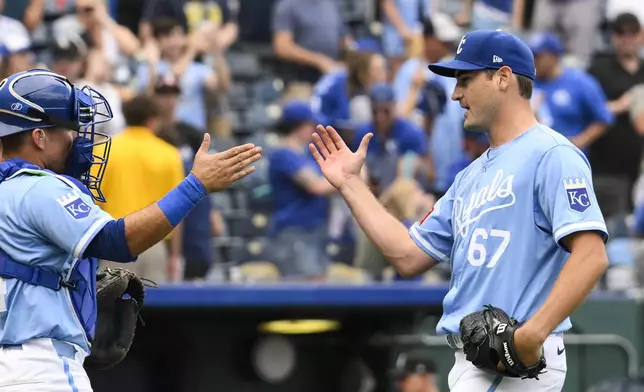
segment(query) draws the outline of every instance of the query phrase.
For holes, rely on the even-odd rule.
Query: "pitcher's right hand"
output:
[[[341,190],[343,185],[353,178],[360,178],[360,173],[366,158],[369,141],[373,136],[371,132],[364,136],[356,152],[352,152],[345,143],[334,128],[330,126],[324,127],[318,124],[316,133],[313,134],[313,143],[309,143],[309,149],[321,169],[324,176],[336,189]]]

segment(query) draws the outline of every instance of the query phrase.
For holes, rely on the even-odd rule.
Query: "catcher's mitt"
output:
[[[514,343],[514,332],[519,326],[518,322],[501,309],[487,304],[484,310],[466,315],[460,322],[460,331],[463,344],[463,350],[466,355],[466,359],[480,369],[496,375],[501,375],[509,377],[536,378],[541,374],[546,366],[546,362],[543,352],[538,362],[530,366],[525,365],[520,359]],[[502,364],[506,371],[499,371],[498,366],[499,360]]]
[[[139,311],[144,302],[145,288],[142,280],[130,271],[119,268],[115,269],[105,268],[97,273],[97,298],[98,312],[95,337],[92,344],[91,355],[86,358],[84,364],[89,369],[106,369],[114,366],[123,360],[127,354],[133,341],[137,322],[139,318]],[[123,298],[126,294],[130,298]]]

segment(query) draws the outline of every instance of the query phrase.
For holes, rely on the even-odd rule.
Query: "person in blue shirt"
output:
[[[450,97],[466,109],[464,129],[487,133],[491,147],[457,176],[454,183],[423,219],[408,229],[382,206],[359,176],[371,148],[370,141],[378,137],[370,132],[363,137],[356,150],[349,149],[332,127],[318,127],[309,148],[326,178],[345,199],[358,223],[372,242],[403,276],[422,274],[439,263],[447,263],[452,273],[448,292],[443,301],[443,313],[435,332],[444,335],[456,358],[447,380],[450,392],[561,392],[568,371],[563,333],[573,327],[569,316],[587,297],[607,270],[608,262],[605,244],[609,234],[593,188],[591,168],[586,156],[560,133],[538,122],[530,103],[535,75],[534,57],[529,47],[516,36],[499,30],[478,30],[467,33],[462,39],[454,59],[430,65],[432,72],[455,78],[457,84]],[[465,354],[459,326],[466,315],[483,310],[489,304],[500,308],[516,319],[520,326],[513,334],[514,358],[531,367],[544,355],[548,365],[538,380],[506,377],[477,368]]]
[[[525,5],[525,0],[467,0],[462,2],[463,9],[455,18],[458,24],[463,25],[468,25],[473,29],[477,30],[482,29],[506,29],[508,28],[521,29],[523,25],[523,17]]]
[[[462,109],[458,103],[448,100],[448,94],[443,83],[438,78],[433,78],[425,83],[416,107],[418,111],[422,116],[423,129],[429,140],[429,148],[428,168],[427,175],[418,178],[424,189],[438,197],[443,195],[453,180],[450,173],[452,166],[462,161],[465,153],[463,149],[464,144],[462,124]],[[461,140],[460,146],[456,146],[453,140]],[[444,80],[449,78],[437,77]]]
[[[374,137],[367,161],[367,172],[374,191],[378,194],[386,189],[400,175],[415,178],[419,173],[430,178],[431,161],[427,153],[427,146],[428,142],[425,133],[409,121],[396,115],[396,108],[395,95],[392,85],[381,83],[372,87],[369,94],[373,116],[373,120],[358,127],[355,132],[352,144],[353,147],[357,147],[364,136],[369,133],[373,133]]]
[[[3,147],[0,167],[0,281],[0,391],[66,391],[89,392],[93,389],[82,365],[92,349],[97,320],[96,277],[99,259],[126,263],[135,261],[138,255],[164,239],[208,193],[220,191],[254,171],[252,164],[261,157],[261,149],[249,143],[218,154],[208,154],[210,136],[205,134],[189,175],[175,188],[157,202],[117,220],[101,209],[94,201],[106,202],[100,188],[109,155],[110,136],[95,132],[95,124],[111,120],[111,110],[108,102],[99,92],[89,87],[78,88],[63,76],[47,70],[36,69],[12,75],[0,83],[0,143]]]
[[[361,115],[357,113],[352,113],[351,107],[354,100],[358,97],[365,97],[372,85],[385,82],[387,78],[386,60],[380,53],[360,50],[348,55],[347,68],[338,70],[323,77],[314,88],[311,108],[330,123],[336,126],[343,126],[361,120]]]
[[[203,279],[207,276],[208,272],[215,261],[215,254],[212,240],[216,233],[212,230],[215,226],[213,221],[219,214],[215,206],[211,197],[205,197],[198,202],[190,213],[185,218],[183,223],[182,244],[182,248],[181,253],[184,259],[183,278],[186,281],[198,280]],[[185,174],[189,175],[193,165],[195,152],[199,149],[183,143],[179,148],[183,161]],[[216,152],[213,148],[210,152]]]
[[[384,49],[386,56],[390,59],[392,70],[395,74],[400,66],[406,59],[417,38],[418,31],[422,22],[430,13],[430,2],[423,0],[381,0],[380,4],[382,11],[381,21],[383,25],[382,40]]]
[[[269,234],[272,238],[273,258],[283,277],[295,279],[321,279],[325,276],[328,260],[325,249],[327,238],[327,222],[329,214],[329,195],[336,191],[325,179],[308,152],[307,145],[313,132],[317,119],[308,102],[293,100],[284,105],[278,127],[281,138],[281,146],[274,148],[269,154],[269,182],[271,187],[274,208]]]
[[[535,57],[536,73],[535,93],[532,101],[540,121],[547,126],[551,127],[570,139],[573,144],[584,151],[604,133],[613,120],[613,116],[607,106],[607,100],[599,83],[590,75],[583,70],[564,67],[561,61],[561,57],[564,53],[563,45],[557,36],[551,33],[536,33],[529,43]]]
[[[459,173],[467,168],[470,164],[481,156],[489,147],[489,140],[486,134],[480,132],[468,131],[464,131],[463,147],[464,151],[462,158],[451,165],[449,169],[449,187],[453,184],[458,174]]]
[[[214,93],[224,86],[224,79],[214,71],[212,67],[195,61],[197,55],[205,52],[206,39],[202,36],[189,38],[186,33],[185,29],[178,21],[170,19],[161,19],[154,22],[153,29],[154,37],[158,45],[159,55],[155,59],[153,55],[138,66],[135,84],[138,92],[146,92],[153,88],[157,77],[161,75],[169,77],[174,75],[178,80],[181,90],[175,113],[177,121],[188,125],[200,131],[208,130],[206,99],[208,93]]]
[[[434,13],[431,18],[423,22],[423,49],[421,56],[408,59],[399,70],[392,83],[396,94],[398,113],[424,128],[429,140],[428,151],[432,158],[434,170],[433,181],[428,181],[422,186],[438,195],[444,194],[449,187],[448,178],[449,167],[462,156],[462,121],[464,111],[458,103],[448,99],[449,92],[455,88],[455,80],[434,74],[427,69],[427,65],[453,55],[463,34],[448,14]]]

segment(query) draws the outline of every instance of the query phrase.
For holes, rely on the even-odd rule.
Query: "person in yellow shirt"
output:
[[[123,104],[123,112],[127,126],[122,132],[113,137],[110,154],[110,159],[106,169],[101,188],[107,202],[100,204],[101,208],[117,219],[124,217],[153,203],[178,185],[185,178],[182,158],[178,149],[160,138],[156,134],[160,127],[161,108],[156,100],[152,97],[140,95]],[[138,261],[126,266],[140,277],[149,279],[157,283],[175,279],[179,275],[182,226],[178,225],[169,237],[170,252],[163,241],[138,256]],[[104,262],[108,267],[110,262]]]

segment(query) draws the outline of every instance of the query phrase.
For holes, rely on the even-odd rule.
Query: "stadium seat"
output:
[[[365,271],[361,269],[349,266],[343,263],[332,263],[327,270],[327,282],[332,283],[364,284],[369,282],[369,279]]]
[[[268,129],[273,127],[277,119],[274,113],[270,112],[270,108],[262,104],[257,104],[250,107],[245,113],[245,124],[251,134],[260,131],[264,131]]]
[[[211,200],[214,208],[222,212],[223,215],[227,215],[231,214],[234,209],[233,202],[232,198],[230,194],[226,192],[218,192],[210,195]]]
[[[238,212],[234,212],[224,217],[229,235],[233,237],[245,238],[250,236],[250,224],[248,221],[248,216],[245,215]]]
[[[274,208],[273,205],[273,200],[271,196],[272,189],[269,184],[264,184],[252,189],[249,200],[249,209],[251,213],[260,212],[267,214],[271,214]]]
[[[244,123],[243,114],[242,112],[238,111],[231,110],[229,113],[230,128],[233,134],[238,135],[247,133],[246,128]]]
[[[389,282],[393,281],[396,274],[396,273],[395,269],[391,266],[387,266],[383,271],[382,276],[382,280],[388,282]]]
[[[259,56],[254,53],[250,53],[230,51],[227,56],[228,64],[234,80],[256,80],[260,78],[262,74],[262,67],[260,61]]]
[[[439,271],[432,270],[428,270],[423,276],[422,281],[427,284],[437,284],[444,283],[444,280],[443,280]]]
[[[326,250],[327,255],[335,262],[342,263],[346,265],[352,265],[355,252],[355,248],[354,244],[330,241],[327,245]]]
[[[241,272],[244,275],[245,281],[256,282],[280,282],[281,275],[277,267],[272,263],[268,261],[249,261],[240,265]]]
[[[250,100],[247,87],[244,83],[235,82],[231,84],[230,88],[227,95],[230,107],[233,109],[244,109],[249,104]]]
[[[252,213],[240,215],[234,214],[231,216],[226,217],[226,221],[229,231],[232,236],[243,238],[252,238],[265,236],[269,226],[270,218],[267,214],[260,212]]]
[[[258,103],[267,104],[278,102],[284,89],[284,84],[282,80],[277,78],[272,77],[268,77],[253,84],[252,88],[252,92],[253,100]]]

